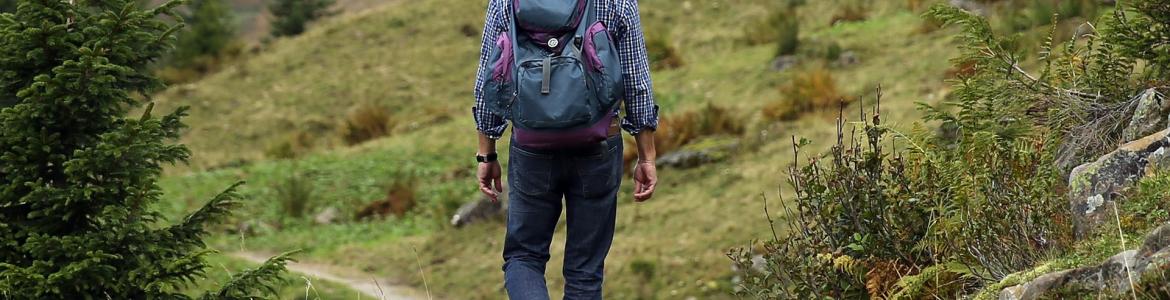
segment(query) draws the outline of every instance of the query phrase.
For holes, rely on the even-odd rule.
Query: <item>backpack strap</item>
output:
[[[521,50],[518,43],[516,27],[516,21],[514,1],[503,0],[508,13],[505,14],[508,21],[508,29],[507,29],[514,54],[514,58],[512,62],[513,66],[512,71],[508,76],[512,76],[512,82],[517,82],[518,78],[518,72],[514,71],[519,69],[520,59],[519,55],[515,55]]]
[[[580,20],[576,30],[567,48],[572,49],[574,56],[579,59],[582,59],[582,44],[584,35],[588,32],[588,28],[595,22],[595,11],[597,10],[595,2],[590,0],[585,0],[585,10],[584,14]]]

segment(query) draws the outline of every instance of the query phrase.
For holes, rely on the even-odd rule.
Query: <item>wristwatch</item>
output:
[[[476,161],[479,163],[485,163],[496,162],[498,157],[497,153],[490,153],[486,155],[476,155]]]

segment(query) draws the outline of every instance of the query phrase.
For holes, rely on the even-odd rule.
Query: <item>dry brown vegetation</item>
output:
[[[677,49],[672,45],[668,39],[660,36],[652,36],[647,39],[647,49],[652,70],[665,70],[678,68],[684,65],[681,55]]]
[[[834,108],[852,101],[840,92],[832,73],[824,68],[818,67],[798,73],[792,80],[780,86],[781,100],[766,105],[762,111],[764,117],[768,120],[790,121],[795,119],[805,112],[816,111]]]
[[[364,104],[352,108],[341,126],[339,134],[343,141],[348,145],[354,145],[378,138],[388,135],[393,127],[393,124],[387,109],[378,105]]]
[[[388,187],[386,198],[376,201],[370,203],[358,211],[355,215],[355,219],[360,220],[375,218],[383,218],[387,216],[393,215],[397,217],[402,217],[416,205],[415,192],[412,184],[408,183],[396,183]]]
[[[703,137],[721,135],[741,135],[746,127],[742,118],[729,109],[708,103],[703,109],[686,111],[662,117],[655,137],[657,153],[661,155],[676,150],[689,143]],[[632,138],[627,138],[624,158],[625,166],[629,166],[637,157],[637,152]]]

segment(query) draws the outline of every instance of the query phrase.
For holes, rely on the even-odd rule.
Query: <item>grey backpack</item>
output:
[[[524,146],[547,149],[585,146],[605,140],[609,126],[615,117],[616,106],[623,91],[622,70],[614,40],[605,24],[598,21],[595,0],[510,0],[509,29],[498,36],[488,69],[490,76],[483,85],[484,98],[492,112],[512,121],[515,141]]]

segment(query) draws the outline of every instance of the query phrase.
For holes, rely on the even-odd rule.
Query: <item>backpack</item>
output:
[[[621,67],[616,47],[606,24],[598,21],[594,0],[504,0],[510,2],[508,30],[499,34],[486,71],[491,76],[484,81],[483,96],[490,111],[512,121],[514,142],[523,146],[542,149],[581,147],[602,142],[607,138],[608,128],[616,116],[616,106],[623,91]]]

